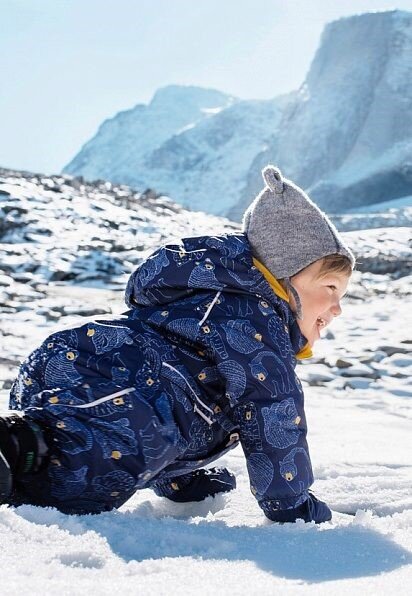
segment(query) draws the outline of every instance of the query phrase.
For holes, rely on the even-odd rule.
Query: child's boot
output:
[[[28,473],[35,473],[40,469],[46,460],[48,449],[41,428],[34,422],[25,418],[14,414],[12,415],[0,417],[0,503],[7,501],[13,490],[14,483]]]

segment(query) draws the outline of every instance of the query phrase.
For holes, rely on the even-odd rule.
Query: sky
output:
[[[0,166],[46,173],[58,173],[96,132],[104,120],[139,103],[148,103],[157,89],[170,84],[193,85],[217,89],[243,99],[267,99],[298,88],[303,81],[319,43],[324,24],[341,17],[373,10],[412,9],[412,0],[349,0],[331,2],[327,0],[34,0],[0,0]]]

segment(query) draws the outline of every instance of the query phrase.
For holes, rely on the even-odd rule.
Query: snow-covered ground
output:
[[[343,313],[316,348],[314,360],[299,365],[298,372],[305,387],[310,446],[316,480],[313,491],[330,505],[335,513],[332,521],[319,526],[301,523],[280,525],[267,521],[250,493],[244,459],[240,448],[218,461],[237,473],[237,491],[201,503],[181,505],[163,500],[147,490],[140,491],[118,511],[95,516],[66,516],[54,510],[25,506],[15,509],[0,505],[0,594],[166,594],[260,595],[285,594],[410,594],[412,590],[412,451],[411,324],[410,277],[406,277],[409,229],[390,229],[348,233],[347,238],[364,260],[365,273],[356,273]],[[28,193],[27,181],[15,179],[12,187],[3,187],[5,236],[0,247],[0,303],[1,307],[0,348],[0,409],[7,409],[7,392],[20,360],[53,330],[79,320],[79,315],[123,312],[121,272],[127,273],[146,250],[164,238],[164,233],[191,233],[205,223],[203,216],[176,211],[172,203],[146,199],[131,212],[118,205],[121,189],[106,196],[77,194],[69,186],[45,192],[36,180]],[[404,277],[399,277],[392,264],[397,264]],[[80,249],[85,257],[73,261]],[[25,189],[18,201],[18,186]],[[105,228],[106,219],[117,225]],[[55,212],[58,205],[66,219]],[[210,228],[218,224],[211,219]]]
[[[407,384],[412,370],[412,356],[405,353],[411,345],[405,342],[411,327],[411,310],[405,298],[382,294],[367,300],[346,305],[344,314],[331,331],[337,339],[323,339],[316,351],[315,362],[301,365],[299,370],[306,386],[306,406],[310,432],[309,438],[316,480],[314,491],[331,505],[336,512],[331,522],[318,526],[312,524],[276,525],[265,519],[249,490],[245,465],[240,448],[220,461],[236,473],[239,487],[229,495],[197,504],[183,505],[167,502],[147,490],[140,491],[120,511],[94,516],[69,517],[52,510],[26,506],[16,509],[0,508],[0,548],[3,573],[1,583],[1,594],[85,594],[91,591],[98,594],[272,594],[278,589],[284,594],[351,594],[358,593],[409,594],[412,587],[412,471],[411,448],[412,390]],[[115,313],[123,308],[120,293],[72,288],[65,296],[66,306],[108,305]],[[27,322],[19,321],[15,326],[16,338],[13,353],[32,349],[50,330],[29,323],[30,313],[26,311]],[[61,300],[62,287],[57,286],[50,294],[50,300]],[[0,405],[5,408],[7,391],[3,390]]]

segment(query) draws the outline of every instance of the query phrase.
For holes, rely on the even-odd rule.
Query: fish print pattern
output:
[[[197,287],[200,285],[204,285],[211,288],[218,289],[223,289],[223,284],[219,283],[214,273],[215,266],[210,259],[206,259],[203,261],[196,262],[195,266],[192,271],[188,279],[188,287]]]
[[[102,324],[90,323],[87,328],[87,335],[93,343],[96,354],[102,354],[119,348],[125,344],[132,345],[133,341],[130,330],[126,327],[120,326],[116,327]]]
[[[167,251],[162,247],[157,253],[155,258],[150,258],[145,261],[140,267],[138,271],[138,282],[141,287],[145,287],[153,280],[158,276],[162,269],[168,266],[170,262],[167,255]]]
[[[305,468],[305,475],[303,478],[299,473],[299,469],[296,460],[298,456],[306,463],[310,463],[309,456],[305,448],[300,447],[295,447],[279,462],[280,474],[287,484],[292,493],[299,496],[303,491],[306,483],[313,481],[311,470],[309,467]]]
[[[80,383],[82,379],[75,366],[75,362],[79,355],[78,350],[65,350],[52,354],[51,354],[44,371],[45,385],[47,388],[56,387],[68,387]]]
[[[258,417],[256,405],[252,402],[250,402],[237,407],[236,412],[236,416],[240,429],[242,444],[247,452],[258,451],[262,451],[263,449],[260,426],[258,421]]]
[[[240,353],[245,354],[250,354],[258,349],[262,348],[262,337],[250,323],[241,319],[236,320],[230,320],[225,324],[222,325],[225,332],[227,341],[231,348]]]
[[[135,432],[130,427],[130,421],[126,418],[120,418],[115,421],[110,421],[96,420],[92,430],[93,436],[97,444],[101,447],[104,458],[110,458],[119,459],[123,456],[133,454],[137,454],[138,450],[138,443],[136,439]]]
[[[66,469],[60,465],[53,464],[50,470],[51,490],[51,495],[61,500],[76,498],[78,496],[83,492],[87,485],[86,476],[89,468],[85,465],[76,470]]]
[[[133,492],[136,482],[132,475],[124,471],[117,470],[108,473],[102,476],[96,476],[92,481],[93,492],[94,492],[103,497],[116,497],[123,493]]]
[[[284,449],[297,443],[299,439],[299,424],[301,420],[296,408],[293,398],[286,398],[279,402],[274,403],[269,407],[262,407],[262,414],[264,421],[264,432],[267,442],[277,448]]]
[[[294,386],[292,382],[291,376],[288,372],[287,368],[284,363],[276,353],[265,350],[266,351],[259,352],[257,356],[253,358],[249,365],[253,376],[267,387],[269,383],[273,389],[272,395],[275,397],[287,394],[294,390]],[[266,366],[263,363],[265,360]],[[269,365],[271,373],[269,370]]]
[[[159,426],[152,420],[143,428],[139,432],[144,458],[146,463],[149,467],[152,466],[154,462],[160,461],[171,446],[163,440],[159,440],[159,436],[161,432]]]
[[[265,493],[273,481],[274,473],[274,467],[272,462],[268,456],[264,453],[251,453],[247,461],[247,465],[250,481],[252,491],[258,498],[265,494]]]

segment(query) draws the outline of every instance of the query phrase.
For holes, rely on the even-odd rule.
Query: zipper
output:
[[[198,324],[199,327],[202,326],[208,317],[212,309],[216,303],[219,298],[221,291],[218,291],[215,296],[213,300],[207,309],[202,319]]]
[[[120,396],[125,395],[132,392],[137,388],[133,387],[130,387],[125,389],[124,389],[100,398],[92,402],[84,404],[77,405],[71,404],[59,404],[58,402],[54,405],[64,405],[64,407],[69,407],[82,409],[86,409],[100,404]]]
[[[174,371],[179,377],[183,379],[184,382],[187,386],[193,395],[196,401],[204,408],[213,415],[214,414],[213,410],[202,401],[198,396],[182,373],[174,367],[166,362],[162,362],[162,366],[164,366],[169,369]],[[211,425],[215,422],[208,417],[204,413],[200,411],[196,404],[194,406],[194,411],[198,413],[204,420],[208,422],[209,425]]]

